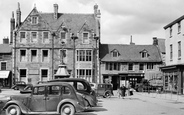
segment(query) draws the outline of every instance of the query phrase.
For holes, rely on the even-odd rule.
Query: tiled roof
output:
[[[162,61],[161,58],[159,51],[157,47],[153,45],[128,45],[122,44],[124,45],[120,44],[101,44],[100,49],[100,55],[101,61],[118,62],[160,62]],[[118,50],[120,54],[120,56],[118,57],[112,57],[110,53],[110,52],[115,49]],[[149,56],[146,58],[142,58],[140,52],[142,51],[144,50],[148,51]]]
[[[52,30],[58,30],[58,28],[62,25],[63,25],[67,28],[71,29],[72,34],[73,32],[75,33],[79,31],[83,26],[85,23],[90,29],[94,29],[95,32],[95,19],[94,14],[80,14],[64,13],[59,13],[58,15],[58,19],[54,19],[54,13],[40,13],[40,14],[44,20],[48,23]]]
[[[165,53],[165,39],[158,38],[158,46],[160,50],[161,53]]]
[[[0,44],[0,53],[11,53],[12,52],[11,49],[12,49],[10,45],[8,44]]]

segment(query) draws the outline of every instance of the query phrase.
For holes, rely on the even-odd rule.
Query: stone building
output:
[[[10,43],[9,45],[9,40],[8,38],[4,38],[3,40],[3,44],[0,44],[0,84],[2,84],[4,88],[5,87],[11,87],[12,83],[12,59],[11,61],[12,57],[11,59],[12,55],[12,49]]]
[[[183,53],[184,45],[183,46],[184,42],[183,36],[184,30],[184,16],[182,16],[168,24],[164,27],[165,31],[166,41],[165,46],[166,44],[166,66],[165,66],[161,68],[164,74],[164,90],[170,92],[174,93],[183,94],[184,90],[184,72],[183,74],[184,68],[184,51]]]
[[[123,84],[127,86],[129,84],[133,87],[135,87],[136,83],[140,83],[143,78],[150,80],[157,78],[161,78],[161,73],[159,69],[159,67],[163,66],[163,62],[160,50],[158,45],[160,45],[160,39],[154,38],[154,41],[152,45],[135,45],[131,40],[130,44],[101,44],[100,48],[101,68],[101,72],[102,80],[105,82],[109,81],[113,84],[113,88],[116,89],[122,85],[120,84]]]
[[[44,81],[54,79],[57,71],[60,65],[65,65],[70,77],[81,78],[85,79],[91,82],[99,82],[99,55],[98,51],[100,38],[100,10],[98,9],[98,5],[94,5],[94,13],[88,14],[61,13],[58,12],[59,5],[54,3],[53,12],[47,13],[39,12],[35,6],[32,10],[22,22],[21,19],[21,12],[20,5],[18,2],[18,8],[16,12],[16,25],[15,22],[14,15],[12,15],[11,26],[11,41],[13,48],[12,57],[13,55],[13,73],[15,74],[14,78],[19,81],[24,81],[27,83],[32,83],[34,84],[39,81]]]

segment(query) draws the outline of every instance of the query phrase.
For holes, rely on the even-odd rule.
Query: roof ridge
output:
[[[81,15],[95,15],[92,13],[57,13],[60,14],[68,14]],[[38,12],[41,14],[54,14],[54,12]]]

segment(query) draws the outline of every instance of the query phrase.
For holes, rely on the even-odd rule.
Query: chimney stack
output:
[[[153,37],[153,45],[158,45],[158,41],[157,37]]]
[[[9,44],[9,38],[7,37],[8,38],[3,38],[3,44]]]
[[[21,16],[20,3],[18,1],[18,8],[16,12],[17,12],[17,15],[16,26],[19,27],[21,23]]]
[[[54,19],[58,19],[58,4],[54,4]]]
[[[134,45],[136,44],[132,42],[132,34],[130,40],[130,45]]]
[[[15,28],[15,23],[14,12],[12,12],[12,17],[10,21],[10,44],[12,44],[13,40],[13,31]]]

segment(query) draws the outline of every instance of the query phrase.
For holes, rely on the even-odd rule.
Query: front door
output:
[[[46,110],[49,112],[54,111],[54,113],[57,109],[58,103],[60,102],[61,98],[60,94],[61,96],[60,92],[61,92],[60,86],[54,85],[52,86],[47,87],[47,91],[48,91],[46,98]]]
[[[46,97],[45,96],[45,87],[43,86],[39,86],[41,87],[35,87],[33,90],[33,94],[31,96],[30,100],[30,104],[29,109],[33,112],[45,112],[46,111],[45,102]]]

